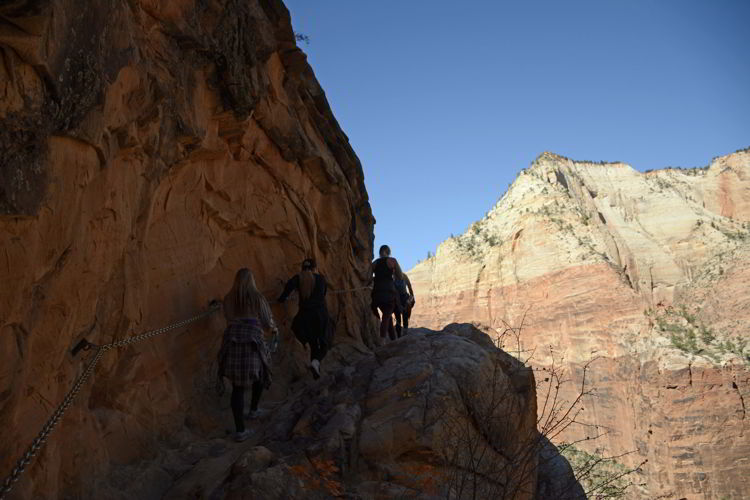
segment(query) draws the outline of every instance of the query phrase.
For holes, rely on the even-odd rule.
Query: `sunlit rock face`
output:
[[[746,347],[750,314],[750,152],[745,150],[715,159],[708,167],[697,169],[668,169],[641,173],[624,164],[579,162],[545,152],[516,181],[484,218],[470,226],[466,233],[441,243],[435,255],[408,272],[418,300],[411,321],[416,325],[436,328],[455,321],[471,321],[500,336],[509,327],[522,327],[519,356],[539,366],[549,366],[553,357],[579,381],[583,364],[596,357],[587,374],[587,385],[595,390],[595,396],[585,398],[580,419],[610,433],[583,446],[593,452],[598,446],[611,456],[638,450],[620,460],[627,466],[649,459],[638,479],[647,484],[630,492],[635,497],[732,498],[750,492],[750,445],[746,409],[750,394],[750,348]],[[597,428],[573,426],[558,441],[593,436]],[[519,348],[513,335],[506,331],[509,352]],[[576,394],[574,383],[566,385],[562,391],[569,399]]]
[[[359,161],[337,123],[303,53],[296,46],[288,11],[279,0],[136,1],[16,1],[0,6],[0,348],[0,474],[5,475],[84,368],[85,353],[72,357],[69,350],[82,338],[100,344],[191,316],[228,291],[238,267],[250,267],[260,288],[272,301],[306,256],[314,256],[333,289],[362,287],[372,258],[373,219]],[[21,498],[95,495],[95,484],[111,464],[124,464],[149,454],[160,442],[225,425],[213,417],[229,415],[227,408],[219,410],[209,378],[224,322],[217,316],[157,339],[105,354],[92,382],[88,383],[35,463],[13,490]],[[327,305],[337,322],[337,342],[367,343],[372,320],[367,293],[332,294]],[[304,353],[292,343],[288,321],[295,308],[273,306],[282,328],[282,346],[270,399],[284,397],[291,381],[304,373]]]

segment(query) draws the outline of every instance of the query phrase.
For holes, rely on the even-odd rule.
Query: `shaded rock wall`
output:
[[[56,0],[44,1],[18,0],[0,5],[0,381],[0,470],[4,474],[34,436],[84,366],[83,356],[71,357],[70,348],[82,337],[101,344],[190,316],[227,291],[238,267],[251,267],[262,290],[272,300],[306,255],[315,257],[333,289],[362,287],[372,256],[373,220],[359,161],[337,123],[303,53],[296,47],[288,11],[278,0],[88,1]],[[208,398],[208,373],[218,347],[224,321],[216,317],[164,337],[105,355],[95,377],[69,411],[38,460],[15,489],[20,497],[82,496],[112,463],[127,463],[150,453],[158,440],[170,439],[184,430],[201,433],[218,425],[208,416],[215,401]],[[330,295],[328,305],[337,323],[337,341],[363,345],[368,339],[371,317],[366,294]],[[274,307],[285,342],[270,399],[284,396],[291,382],[301,375],[304,355],[291,341],[288,320],[295,308]]]
[[[643,478],[648,487],[632,495],[646,497],[718,498],[748,494],[748,464],[742,459],[750,453],[745,402],[750,394],[747,339],[750,322],[750,230],[748,204],[750,197],[750,152],[745,150],[716,159],[704,169],[668,169],[642,174],[623,164],[597,164],[573,161],[546,152],[524,171],[486,217],[471,225],[466,233],[441,244],[436,256],[408,271],[417,297],[412,323],[437,328],[454,321],[474,321],[495,334],[523,325],[520,357],[544,367],[554,358],[580,377],[582,364],[597,356],[587,378],[597,394],[584,402],[583,420],[610,432],[587,447],[592,453],[598,445],[611,455],[638,450],[622,460],[631,467],[648,458]],[[573,427],[559,439],[572,440],[594,435],[597,428]],[[562,394],[570,400],[576,393],[572,384]],[[515,353],[514,340],[505,346]]]

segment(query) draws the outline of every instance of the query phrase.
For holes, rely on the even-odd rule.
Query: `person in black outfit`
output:
[[[301,272],[293,277],[288,281],[282,294],[277,301],[283,303],[294,290],[299,290],[299,310],[292,323],[292,329],[296,337],[303,345],[310,344],[311,354],[311,362],[309,367],[315,379],[320,378],[320,364],[327,352],[328,346],[326,335],[328,324],[328,314],[325,299],[327,288],[326,280],[322,275],[317,273],[315,259],[308,258],[303,261]]]
[[[392,319],[393,313],[397,310],[398,304],[398,293],[394,283],[394,276],[400,280],[402,276],[402,272],[398,263],[395,258],[390,257],[390,248],[386,245],[382,245],[379,250],[380,258],[372,262],[372,271],[374,278],[371,307],[374,313],[380,320],[380,336],[384,339],[387,333],[391,340],[396,340],[396,335]],[[380,316],[378,313],[378,308],[380,311]]]
[[[396,332],[399,339],[402,335],[402,331],[405,336],[408,331],[410,315],[415,302],[414,292],[410,281],[406,273],[402,273],[402,279],[394,278],[394,283],[399,296],[396,313]],[[403,322],[403,330],[402,327],[402,320]]]

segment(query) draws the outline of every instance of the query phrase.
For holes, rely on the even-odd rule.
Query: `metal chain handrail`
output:
[[[105,352],[111,349],[122,347],[149,339],[197,321],[212,314],[222,307],[219,305],[214,305],[207,310],[192,317],[167,326],[103,345],[92,344],[84,340],[83,350],[96,349],[91,361],[82,374],[76,381],[61,403],[47,421],[26,451],[17,462],[10,474],[4,480],[0,489],[0,500],[4,498],[11,490],[14,483],[18,481],[28,465],[45,443],[49,435],[72,403],[85,382],[92,375],[97,364]]]
[[[76,381],[61,403],[47,421],[26,451],[17,462],[11,473],[5,478],[0,489],[0,500],[4,498],[11,491],[13,484],[17,482],[34,457],[43,446],[49,435],[72,403],[83,385],[93,373],[96,366],[104,353],[109,350],[119,348],[153,338],[167,332],[187,325],[212,314],[222,307],[218,304],[203,312],[192,317],[167,326],[106,344],[97,345],[84,340],[80,345],[83,350],[97,349],[91,361],[83,373]],[[372,289],[371,285],[357,288],[330,291],[331,295]]]

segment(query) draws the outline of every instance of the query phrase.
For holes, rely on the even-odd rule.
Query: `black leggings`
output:
[[[237,432],[242,432],[245,430],[244,419],[244,396],[245,386],[238,386],[233,384],[233,388],[231,396],[231,406],[235,422]],[[251,405],[250,409],[253,411],[257,410],[260,398],[263,391],[263,387],[261,382],[255,381],[252,386]]]
[[[401,310],[396,312],[396,329],[400,338],[402,329],[401,325],[403,319],[403,328],[408,330],[409,324],[409,320],[411,312],[411,308],[406,307]]]
[[[310,360],[315,360],[322,361],[328,350],[327,334],[328,322],[328,315],[326,309],[301,309],[293,321],[292,329],[296,337],[303,345],[309,343],[310,347]]]
[[[372,309],[376,316],[378,316],[378,308],[381,313],[380,334],[381,338],[385,338],[387,333],[391,340],[395,340],[396,336],[392,319],[395,308],[395,302],[388,302],[386,303],[372,304]]]
[[[408,330],[409,324],[409,319],[411,314],[412,306],[410,302],[411,296],[405,293],[401,295],[400,293],[398,306],[396,312],[396,329],[400,338],[402,329],[401,326],[403,320],[403,328]]]
[[[310,345],[311,350],[310,355],[311,362],[313,360],[323,361],[322,360],[325,356],[327,352],[327,345],[326,340],[317,336],[310,340]]]

